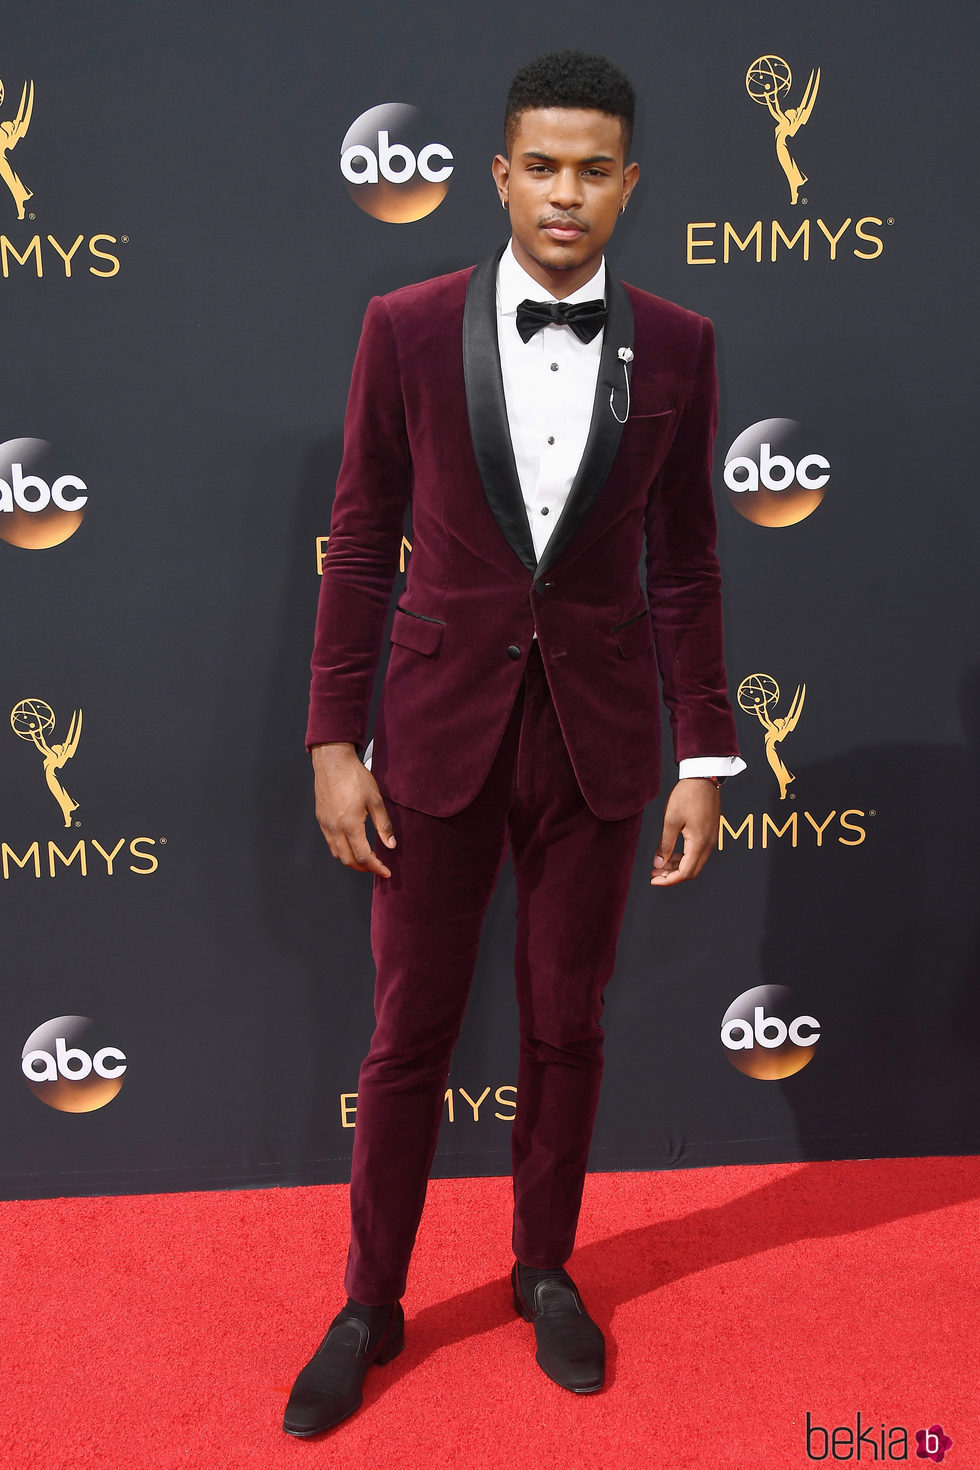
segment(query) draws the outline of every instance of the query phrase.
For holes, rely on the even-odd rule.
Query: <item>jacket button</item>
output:
[[[513,644],[508,647],[507,651],[508,655],[512,660],[516,660],[522,658],[522,652],[519,646]]]

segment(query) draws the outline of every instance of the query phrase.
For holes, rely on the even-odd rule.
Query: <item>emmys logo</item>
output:
[[[22,1051],[22,1072],[32,1093],[45,1104],[60,1111],[72,1113],[92,1112],[106,1106],[120,1091],[127,1068],[127,1057],[118,1047],[93,1044],[101,1040],[94,1022],[90,1018],[70,1015],[55,1018],[38,1027],[27,1040]]]
[[[70,869],[82,877],[88,877],[91,870],[111,878],[126,867],[133,874],[148,875],[157,871],[161,863],[154,850],[158,844],[166,845],[167,839],[139,836],[128,840],[123,837],[104,843],[92,837],[78,839],[68,852],[52,840],[35,840],[23,845],[0,840],[0,872],[3,880],[32,871],[35,878],[40,878],[43,870],[52,878]],[[43,699],[23,698],[16,702],[10,712],[10,725],[15,735],[24,742],[32,744],[42,759],[44,780],[61,813],[66,829],[82,825],[74,816],[80,806],[62,785],[61,772],[77,752],[82,732],[82,710],[73,711],[64,740],[55,741],[56,714],[51,705]]]
[[[724,481],[730,502],[741,515],[756,524],[768,527],[782,527],[796,524],[808,517],[821,502],[830,479],[830,460],[818,453],[801,453],[803,433],[800,423],[790,419],[772,418],[754,423],[737,436],[727,452],[724,468]]]
[[[25,204],[32,196],[32,191],[24,185],[10,163],[9,155],[27,132],[30,124],[34,102],[34,85],[32,80],[24,83],[17,114],[13,119],[0,122],[0,176],[7,187],[15,205],[18,220],[25,219]],[[4,100],[4,86],[0,80],[0,106]]]
[[[414,222],[433,212],[446,195],[454,163],[452,152],[444,144],[425,141],[429,133],[420,110],[406,103],[390,103],[376,106],[363,113],[349,128],[343,141],[340,165],[349,195],[362,210],[380,220],[397,223]]]
[[[81,733],[83,713],[79,709],[73,713],[65,741],[60,743],[49,742],[47,738],[54,731],[55,715],[51,706],[42,700],[26,698],[19,701],[11,710],[10,721],[15,734],[23,740],[32,742],[42,756],[45,780],[62,813],[65,827],[71,826],[71,818],[78,805],[68,794],[60,782],[58,773],[76,753]]]
[[[457,1121],[457,1109],[461,1118],[475,1123],[488,1122],[491,1118],[509,1123],[513,1122],[516,1115],[517,1088],[509,1083],[495,1087],[491,1096],[491,1085],[485,1085],[483,1089],[472,1088],[472,1094],[461,1086],[447,1088],[444,1094],[445,1118],[450,1125]],[[353,1092],[339,1094],[341,1128],[355,1128],[358,1093]],[[505,1108],[510,1110],[502,1113],[498,1108]]]
[[[315,551],[317,575],[322,577],[327,549],[330,538],[329,534],[325,535],[320,535],[315,538]],[[398,571],[403,574],[406,569],[407,559],[412,551],[412,544],[403,533],[399,550]]]
[[[820,70],[812,71],[799,106],[783,109],[780,99],[787,96],[792,86],[792,74],[786,61],[776,56],[761,56],[748,67],[745,83],[749,97],[755,102],[766,107],[775,123],[775,149],[777,158],[789,184],[791,205],[799,203],[799,190],[807,181],[807,176],[800,169],[790,151],[789,142],[807,122],[812,112],[820,82]]]
[[[80,231],[69,244],[61,244],[54,235],[36,233],[26,240],[20,235],[0,234],[0,273],[3,279],[9,279],[16,265],[42,279],[46,269],[70,280],[83,260],[89,259],[88,273],[94,277],[111,278],[120,272],[120,257],[104,247],[128,243],[129,236],[102,232],[89,235]],[[25,208],[34,195],[13,167],[10,156],[27,135],[34,111],[35,91],[33,79],[23,83],[17,113],[11,118],[0,120],[0,177],[12,202],[17,221],[34,220],[35,216]],[[4,85],[0,80],[0,109],[5,99]],[[0,198],[6,197],[0,189]]]
[[[779,985],[764,985],[747,990],[733,1001],[724,1015],[721,1028],[721,1040],[729,1060],[743,1074],[761,1080],[780,1080],[799,1072],[812,1059],[820,1034],[820,1023],[811,1015],[797,1013],[797,1004],[790,989]]]
[[[780,801],[785,799],[788,786],[795,778],[783,761],[776,746],[795,730],[802,712],[806,691],[805,684],[798,686],[787,715],[777,718],[771,713],[780,700],[779,686],[769,674],[757,673],[743,679],[738,687],[737,699],[741,709],[756,716],[763,728],[766,757],[779,785]]]
[[[876,815],[876,809],[853,808],[832,809],[824,815],[790,807],[796,793],[790,793],[788,802],[777,817],[766,811],[757,814],[750,811],[742,818],[722,814],[719,820],[718,851],[744,840],[747,850],[766,849],[777,840],[794,849],[807,844],[823,850],[836,850],[835,845],[848,849],[860,847],[868,837],[866,820]],[[759,672],[744,677],[737,688],[737,702],[742,711],[754,717],[762,729],[767,762],[778,784],[780,801],[786,801],[789,786],[797,779],[783,758],[781,745],[797,728],[803,711],[807,690],[806,684],[798,684],[786,712],[780,715],[776,713],[781,697],[779,685],[770,674]]]
[[[62,453],[46,440],[20,437],[0,444],[0,540],[30,550],[47,549],[61,544],[73,535],[81,523],[88,500],[86,483],[66,467]]]
[[[688,265],[727,265],[744,256],[760,265],[766,255],[772,264],[789,260],[809,262],[811,257],[835,262],[849,255],[860,261],[873,261],[884,253],[883,227],[894,225],[893,217],[869,213],[862,216],[801,218],[796,214],[786,228],[778,219],[753,221],[709,220],[691,221],[686,226],[686,261]],[[807,205],[809,201],[800,191],[809,180],[794,157],[797,137],[812,115],[820,84],[821,69],[812,70],[797,107],[785,106],[794,81],[788,63],[781,57],[763,54],[749,65],[744,84],[751,100],[767,110],[773,123],[776,158],[789,186],[790,206]]]

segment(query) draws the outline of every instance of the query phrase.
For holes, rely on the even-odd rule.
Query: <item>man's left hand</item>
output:
[[[693,879],[700,873],[717,842],[721,803],[720,789],[712,780],[701,777],[691,777],[677,781],[668,798],[660,841],[655,858],[651,882],[653,886],[671,886]],[[684,837],[681,853],[674,853],[678,836]]]

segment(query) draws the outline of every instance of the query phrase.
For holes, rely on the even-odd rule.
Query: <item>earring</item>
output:
[[[624,215],[626,211],[626,203],[624,202],[621,207],[619,211],[620,216]]]
[[[502,208],[506,211],[508,208],[508,203],[506,198],[501,197],[501,204]]]

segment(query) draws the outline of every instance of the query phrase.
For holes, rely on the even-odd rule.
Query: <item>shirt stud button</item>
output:
[[[548,445],[554,445],[555,441],[554,436],[549,436],[547,440]]]
[[[550,363],[550,368],[552,372],[557,372],[559,369],[559,365],[555,362]]]
[[[540,512],[543,516],[547,516],[549,513],[549,507],[543,507]]]

